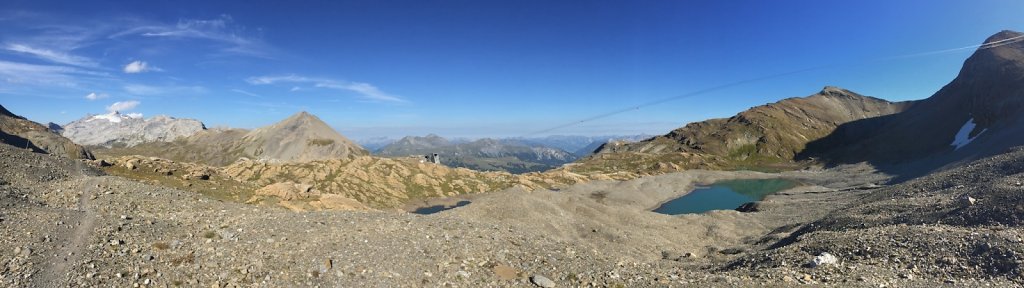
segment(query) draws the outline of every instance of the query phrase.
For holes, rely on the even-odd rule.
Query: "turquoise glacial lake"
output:
[[[701,213],[713,210],[733,210],[745,203],[759,201],[771,194],[797,186],[799,183],[791,180],[775,178],[776,179],[745,179],[718,181],[708,186],[698,187],[691,192],[678,198],[669,201],[652,211],[657,213],[673,215],[696,213]]]

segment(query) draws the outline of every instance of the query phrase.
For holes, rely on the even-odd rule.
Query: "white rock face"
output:
[[[181,119],[160,115],[145,120],[139,113],[122,114],[114,112],[109,114],[91,115],[65,125],[62,135],[81,145],[111,147],[116,145],[129,147],[149,142],[172,141],[180,137],[186,137],[206,129],[202,122],[192,119]]]

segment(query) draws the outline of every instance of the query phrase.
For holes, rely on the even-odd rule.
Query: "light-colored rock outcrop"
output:
[[[62,135],[81,145],[109,147],[118,146],[129,147],[150,142],[163,142],[172,141],[181,137],[188,137],[206,129],[203,123],[197,120],[189,119],[180,119],[161,115],[146,119],[137,114],[121,114],[115,111],[109,114],[91,115],[75,121],[63,126]]]

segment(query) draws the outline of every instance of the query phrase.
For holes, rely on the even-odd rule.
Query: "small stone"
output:
[[[811,275],[807,274],[804,274],[802,278],[803,281],[808,282],[812,281],[813,280]]]
[[[976,199],[965,194],[959,198],[960,203],[964,206],[971,206],[975,205],[977,201]]]
[[[809,264],[810,268],[815,268],[824,265],[832,265],[837,263],[838,259],[830,253],[824,252],[814,258]]]
[[[332,259],[328,259],[325,259],[322,265],[322,270],[326,271],[332,269],[333,267],[333,263]]]
[[[116,240],[117,239],[113,240],[110,240],[110,246],[117,246],[121,244],[122,242],[120,240]]]
[[[456,276],[463,279],[466,279],[470,277],[470,273],[466,271],[462,270],[461,270],[457,272],[456,271]]]
[[[544,276],[540,275],[533,275],[530,279],[532,283],[540,287],[549,288],[555,287],[556,283]]]
[[[661,252],[662,256],[662,259],[667,260],[676,261],[682,257],[683,256],[679,253],[674,252],[670,251],[663,251]]]

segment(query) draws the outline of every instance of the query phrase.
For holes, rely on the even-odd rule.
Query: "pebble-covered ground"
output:
[[[15,287],[291,287],[295,286],[324,287],[694,287],[823,285],[876,287],[937,286],[1018,286],[1024,245],[1020,244],[1018,182],[1024,152],[1014,152],[964,168],[895,186],[859,190],[844,174],[841,189],[825,187],[833,171],[784,174],[818,184],[772,196],[758,206],[759,212],[716,211],[702,215],[670,216],[647,212],[650,207],[687,191],[694,183],[734,177],[770,177],[766,174],[695,171],[623,182],[595,182],[556,191],[527,192],[514,189],[482,195],[465,207],[426,216],[397,212],[301,212],[214,200],[195,193],[142,184],[114,176],[102,176],[83,162],[31,153],[0,145],[0,286]],[[824,252],[835,257],[812,268],[808,264]],[[972,205],[959,198],[965,194],[976,200]]]

